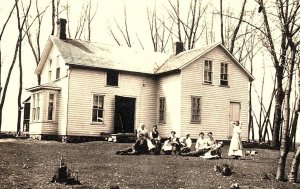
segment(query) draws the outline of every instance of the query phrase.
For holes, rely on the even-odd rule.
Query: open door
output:
[[[134,133],[135,113],[135,109],[136,99],[134,98],[125,97],[119,96],[115,96],[115,106],[114,125],[114,133]]]
[[[236,121],[240,121],[240,109],[241,107],[239,102],[230,102],[229,119],[228,134],[228,138],[231,139],[232,137],[232,129],[233,131],[232,123]]]
[[[23,132],[29,132],[29,128],[30,116],[30,103],[26,102],[25,104],[24,102],[24,106],[23,119]]]

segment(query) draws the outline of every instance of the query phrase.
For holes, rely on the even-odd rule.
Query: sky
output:
[[[160,17],[168,18],[167,10],[168,4],[167,0],[156,1],[154,0],[92,0],[92,12],[96,11],[95,17],[92,23],[92,28],[91,41],[97,41],[97,42],[117,45],[108,31],[108,26],[112,27],[118,36],[120,36],[115,25],[115,19],[122,27],[124,19],[124,6],[126,7],[127,13],[129,31],[132,37],[134,48],[141,48],[136,37],[137,34],[142,42],[145,49],[152,50],[150,35],[147,23],[147,8],[152,9],[156,3],[157,11]],[[16,125],[17,117],[15,116],[17,111],[17,104],[16,102],[18,90],[18,68],[16,64],[13,72],[3,114],[3,123],[2,130],[16,130]],[[0,44],[3,52],[4,59],[2,76],[1,76],[3,84],[6,77],[6,73],[12,57],[16,39],[17,32],[16,23],[16,15],[14,14],[12,19],[9,23]],[[35,73],[34,72],[36,66],[30,49],[24,45],[23,50],[23,55],[24,77],[23,86],[24,90],[22,99],[26,99],[29,95],[25,89],[37,85]],[[41,11],[47,7],[42,24],[41,46],[43,50],[50,33],[51,25],[51,0],[38,1]],[[65,0],[61,0],[62,6],[69,2],[70,8],[70,18],[68,21],[72,30],[70,35],[73,35],[78,23],[79,16],[82,9],[82,3],[86,1]],[[265,66],[271,68],[266,71],[267,80],[271,81],[272,69],[269,58],[264,56],[259,55],[257,59],[258,64],[256,66],[254,76],[256,79],[254,84],[259,92],[263,67],[262,62],[265,62]],[[2,28],[4,20],[7,16],[15,1],[10,1],[0,0],[0,28]],[[242,5],[242,0],[235,1],[223,0],[223,9],[237,10],[236,16]],[[208,2],[208,7],[207,11],[216,12],[219,7],[219,0],[203,0],[203,6]],[[214,18],[215,26],[214,24],[216,38],[214,42],[220,42],[218,15]],[[246,11],[250,11],[259,7],[254,0],[247,1]],[[272,87],[272,81],[265,88],[266,95],[265,100],[268,101]],[[68,18],[65,11],[58,16],[62,18]],[[201,40],[197,48],[206,43]],[[208,24],[211,24],[211,18],[206,18]],[[254,93],[252,98],[256,98],[257,95]],[[25,5],[30,1],[24,0]],[[181,4],[187,8],[187,5]],[[32,32],[34,35],[35,28]],[[168,47],[170,52],[171,46]],[[231,21],[236,23],[236,20]],[[33,5],[33,12],[35,10]]]

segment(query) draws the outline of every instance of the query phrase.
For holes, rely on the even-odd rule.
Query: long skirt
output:
[[[243,150],[242,152],[243,146],[242,148],[242,143],[239,136],[233,136],[231,141],[228,153],[228,156],[243,156]]]

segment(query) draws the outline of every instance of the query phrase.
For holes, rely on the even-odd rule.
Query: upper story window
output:
[[[48,82],[51,82],[52,80],[52,59],[49,59],[48,73]]]
[[[159,123],[165,123],[165,119],[166,107],[166,102],[165,97],[160,97],[159,102]]]
[[[212,69],[212,61],[210,60],[205,60],[204,69],[204,83],[207,84],[212,84],[212,78],[213,74]]]
[[[103,95],[99,95],[95,94],[93,95],[93,99],[92,116],[92,122],[101,123],[105,122],[104,121],[103,117],[104,113],[104,97]]]
[[[40,108],[41,110],[40,106],[41,94],[43,93],[36,93],[31,97],[33,97],[32,104],[32,121],[39,121],[40,119]]]
[[[59,62],[60,56],[57,56],[56,59],[56,79],[59,79],[60,77],[60,63]]]
[[[54,111],[55,113],[54,108],[54,102],[55,98],[54,100],[55,94],[53,93],[49,93],[48,106],[48,121],[53,121],[54,119]]]
[[[227,86],[228,86],[228,64],[226,63],[221,63],[220,76],[220,85]]]
[[[119,72],[114,70],[108,70],[107,72],[106,85],[111,86],[118,86],[119,74]]]
[[[199,123],[201,120],[201,97],[193,96],[192,95],[191,102],[191,123]]]

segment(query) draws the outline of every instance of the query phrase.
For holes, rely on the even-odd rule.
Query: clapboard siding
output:
[[[160,77],[158,81],[158,85],[157,106],[157,112],[159,112],[159,102],[160,97],[165,97],[166,103],[166,119],[165,123],[159,123],[158,125],[158,129],[162,137],[166,137],[170,136],[170,132],[173,130],[180,134],[180,132],[181,126],[180,128],[181,118],[181,114],[180,116],[181,110],[181,87],[180,82],[181,80],[180,73],[177,73],[169,75]],[[159,119],[159,113],[157,115],[157,123]]]
[[[135,128],[137,128],[141,123],[145,124],[147,129],[151,129],[151,125],[155,123],[156,119],[156,99],[157,89],[155,80],[152,77],[121,72],[119,78],[119,87],[106,86],[106,71],[102,70],[92,70],[76,68],[70,68],[68,115],[67,135],[95,136],[99,136],[100,133],[113,133],[114,124],[114,119],[115,95],[136,98]],[[104,124],[91,124],[92,102],[92,94],[99,94],[104,95]]]
[[[57,81],[56,78],[56,68],[59,67],[60,69],[60,78],[65,78],[67,75],[68,66],[66,66],[64,61],[59,52],[57,49],[58,48],[52,48],[50,51],[49,55],[43,68],[41,74],[41,84]],[[51,80],[49,80],[49,75],[51,69]],[[51,68],[50,66],[50,58],[52,61]],[[57,58],[58,56],[58,60]]]
[[[58,135],[66,135],[67,119],[67,113],[68,95],[68,77],[66,78],[64,78],[56,82],[59,87],[61,87],[61,90],[56,93],[56,115],[55,121],[59,124],[57,125],[58,129],[57,128]]]
[[[37,91],[42,93],[40,102],[41,104],[40,108],[41,114],[41,119],[37,122],[33,122],[31,119],[29,134],[42,134],[61,135],[65,135],[66,131],[67,118],[68,86],[68,66],[66,66],[57,49],[53,47],[50,51],[49,55],[41,73],[41,84],[45,84],[51,82],[55,82],[56,86],[61,88],[61,91],[51,90],[45,90]],[[55,112],[55,116],[54,121],[47,121],[48,111],[49,93],[55,93],[55,106],[54,110]],[[60,78],[56,80],[56,68],[58,65],[60,68]],[[51,77],[51,81],[49,81],[50,59],[52,59],[51,71],[52,73]],[[31,111],[31,118],[32,120],[32,109]],[[57,56],[58,57],[58,63],[57,60]]]
[[[40,98],[40,104],[41,102],[40,109],[40,120],[33,122],[31,118],[31,120],[29,134],[49,134],[54,135],[61,134],[61,132],[57,132],[61,129],[58,127],[59,119],[63,116],[63,112],[60,110],[62,106],[60,104],[61,99],[60,95],[58,91],[44,90],[40,91],[39,91],[41,95]],[[54,92],[55,96],[55,104],[54,106],[55,116],[53,121],[49,121],[47,120],[48,116],[48,112],[49,94]],[[32,115],[31,113],[31,117],[32,119]]]
[[[197,138],[200,131],[206,133],[212,131],[216,139],[226,140],[229,132],[229,114],[230,102],[239,102],[241,105],[240,120],[243,127],[242,137],[244,141],[247,137],[248,88],[249,79],[228,57],[221,48],[217,47],[194,62],[182,69],[181,76],[182,93],[181,126],[182,126],[181,133],[190,133],[192,138]],[[198,124],[190,124],[191,110],[191,96],[201,96],[201,122]],[[204,60],[209,59],[213,61],[213,85],[207,85],[203,84]],[[229,87],[223,87],[219,85],[220,75],[220,62],[224,62],[229,64]]]

